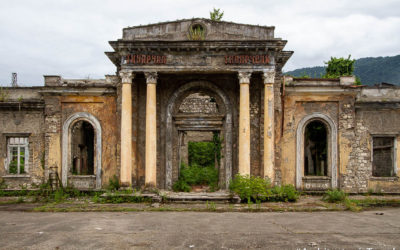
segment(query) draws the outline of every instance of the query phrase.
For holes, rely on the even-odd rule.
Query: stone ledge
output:
[[[370,177],[369,180],[372,181],[386,181],[384,182],[390,181],[395,182],[393,181],[398,181],[399,179],[399,177],[398,176],[394,176],[392,177]]]
[[[31,178],[31,176],[29,175],[23,175],[20,174],[16,175],[5,175],[0,177],[6,179],[22,178]]]

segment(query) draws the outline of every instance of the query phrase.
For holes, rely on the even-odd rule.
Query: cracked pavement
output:
[[[226,212],[222,213],[208,212],[75,212],[63,213],[0,211],[0,248],[13,249],[154,249],[252,249],[256,248],[267,249],[335,249],[339,248],[364,249],[400,249],[400,208],[386,208],[378,210],[357,213],[351,212],[282,212],[252,213]]]

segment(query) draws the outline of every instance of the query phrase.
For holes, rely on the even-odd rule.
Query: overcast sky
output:
[[[346,57],[351,54],[353,58],[400,55],[400,0],[308,0],[304,1],[296,0],[153,0],[21,0],[6,1],[1,0],[0,5],[0,85],[9,85],[11,80],[11,72],[18,72],[18,83],[23,86],[43,85],[43,75],[59,74],[66,78],[104,78],[104,74],[115,74],[115,67],[103,52],[112,50],[107,41],[121,39],[123,27],[195,17],[209,17],[209,12],[214,7],[224,10],[223,20],[241,23],[275,26],[275,36],[289,41],[285,50],[294,50],[294,54],[285,67],[285,71],[303,67],[323,65],[331,56]]]

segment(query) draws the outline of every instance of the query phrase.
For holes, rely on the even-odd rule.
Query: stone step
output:
[[[190,193],[184,192],[173,192],[165,191],[160,193],[160,194],[163,198],[164,201],[169,202],[181,203],[194,202],[205,202],[209,201],[211,202],[234,203],[240,203],[240,199],[237,195],[232,195],[228,192],[188,192]]]
[[[159,194],[153,193],[142,193],[138,192],[130,194],[118,193],[105,193],[100,196],[103,197],[110,197],[108,196],[117,197],[124,197],[133,196],[146,198],[151,199],[152,202],[165,202],[182,203],[205,202],[228,203],[240,203],[240,198],[236,195],[232,195],[228,192],[188,192],[190,193],[184,192],[180,192],[160,191]]]

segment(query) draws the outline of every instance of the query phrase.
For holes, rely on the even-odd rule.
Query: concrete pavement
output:
[[[252,249],[256,248],[267,249],[335,249],[339,248],[352,249],[400,249],[400,207],[356,213],[352,212],[291,212],[247,213],[177,212],[98,212],[40,213],[30,212],[0,211],[0,248],[7,249],[20,249],[24,248],[41,249],[188,249]]]

